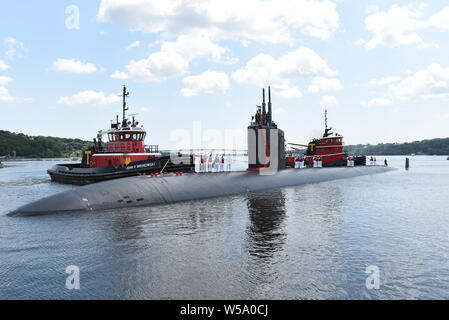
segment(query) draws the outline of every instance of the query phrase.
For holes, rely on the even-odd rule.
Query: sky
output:
[[[223,0],[103,0],[61,1],[1,0],[0,5],[0,129],[26,134],[91,139],[102,129],[108,129],[111,119],[121,112],[120,92],[125,83],[130,93],[129,107],[148,132],[146,144],[159,144],[163,149],[186,147],[246,148],[246,128],[262,99],[262,88],[271,86],[275,122],[284,130],[287,142],[304,143],[324,132],[324,109],[328,110],[329,123],[336,132],[345,135],[345,144],[396,142],[448,137],[449,116],[449,4],[443,0],[422,1],[304,0]]]

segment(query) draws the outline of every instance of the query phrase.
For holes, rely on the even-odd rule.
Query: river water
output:
[[[6,162],[7,167],[0,170],[0,299],[393,299],[449,299],[449,161],[444,157],[411,156],[411,170],[404,170],[405,157],[386,157],[391,165],[399,170],[382,174],[221,198],[167,205],[90,213],[75,213],[34,217],[7,217],[8,212],[26,203],[73,187],[50,182],[45,170],[59,161],[26,161]],[[80,290],[67,290],[66,285],[67,266],[78,266],[80,271]],[[379,287],[373,285],[373,275],[379,280]]]

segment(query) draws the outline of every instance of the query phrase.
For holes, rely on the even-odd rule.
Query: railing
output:
[[[159,152],[159,150],[158,145],[145,145],[145,151],[149,153],[155,153]]]

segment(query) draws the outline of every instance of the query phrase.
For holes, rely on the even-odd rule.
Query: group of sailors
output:
[[[224,172],[225,170],[225,164],[226,166],[226,171],[230,172],[231,170],[232,158],[230,155],[227,155],[226,160],[224,155],[219,156],[218,154],[213,158],[211,153],[208,157],[205,155],[201,155],[200,158],[199,167],[199,171],[200,173],[209,172]]]
[[[297,169],[301,169],[306,167],[306,157],[302,155],[299,155],[294,158],[294,168]],[[322,157],[320,156],[312,156],[314,157],[308,159],[308,163],[313,165],[314,168],[319,168],[323,166]],[[354,167],[355,165],[355,157],[353,156],[348,156],[346,160],[347,160],[347,166],[350,167]],[[376,157],[371,156],[369,159],[369,165],[373,166],[377,165],[377,161]],[[388,166],[388,163],[386,158],[384,161],[384,166]]]
[[[296,157],[295,158],[295,163],[294,168],[297,169],[301,169],[305,167],[305,160],[304,156],[298,156]]]
[[[300,169],[305,168],[305,157],[301,155],[296,157],[295,158],[295,163],[294,168],[296,169]],[[314,156],[309,162],[311,161],[313,163],[313,167],[317,168],[321,168],[323,165],[322,157],[320,156]]]
[[[313,167],[321,168],[323,165],[322,157],[320,156],[314,156],[312,160],[313,160]]]

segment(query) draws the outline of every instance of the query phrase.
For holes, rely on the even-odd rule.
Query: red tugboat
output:
[[[303,147],[307,148],[306,152],[303,156],[306,165],[312,166],[315,161],[321,161],[323,167],[346,166],[348,158],[343,148],[344,145],[343,140],[343,136],[339,134],[331,132],[332,127],[328,128],[327,121],[327,109],[325,112],[325,130],[323,136],[318,139],[313,139],[308,145],[304,145],[293,143],[288,143],[291,145]],[[351,157],[354,161],[354,165],[366,165],[366,157]],[[287,167],[294,167],[295,160],[295,156],[290,156],[286,157]],[[292,148],[298,151],[300,149]]]
[[[164,172],[190,172],[194,171],[194,162],[193,155],[186,156],[181,154],[176,154],[176,164],[172,162],[173,155],[159,153],[157,145],[145,146],[144,141],[146,136],[146,132],[143,126],[138,127],[139,123],[135,119],[135,115],[132,115],[132,121],[127,118],[126,113],[128,109],[126,102],[129,93],[124,85],[122,96],[123,98],[123,116],[121,124],[117,117],[115,123],[111,123],[111,128],[106,131],[99,131],[96,138],[93,139],[93,146],[83,152],[82,162],[79,164],[66,164],[56,165],[47,171],[53,181],[65,183],[82,185],[106,180],[130,176]],[[106,135],[109,141],[103,144],[102,137]]]

